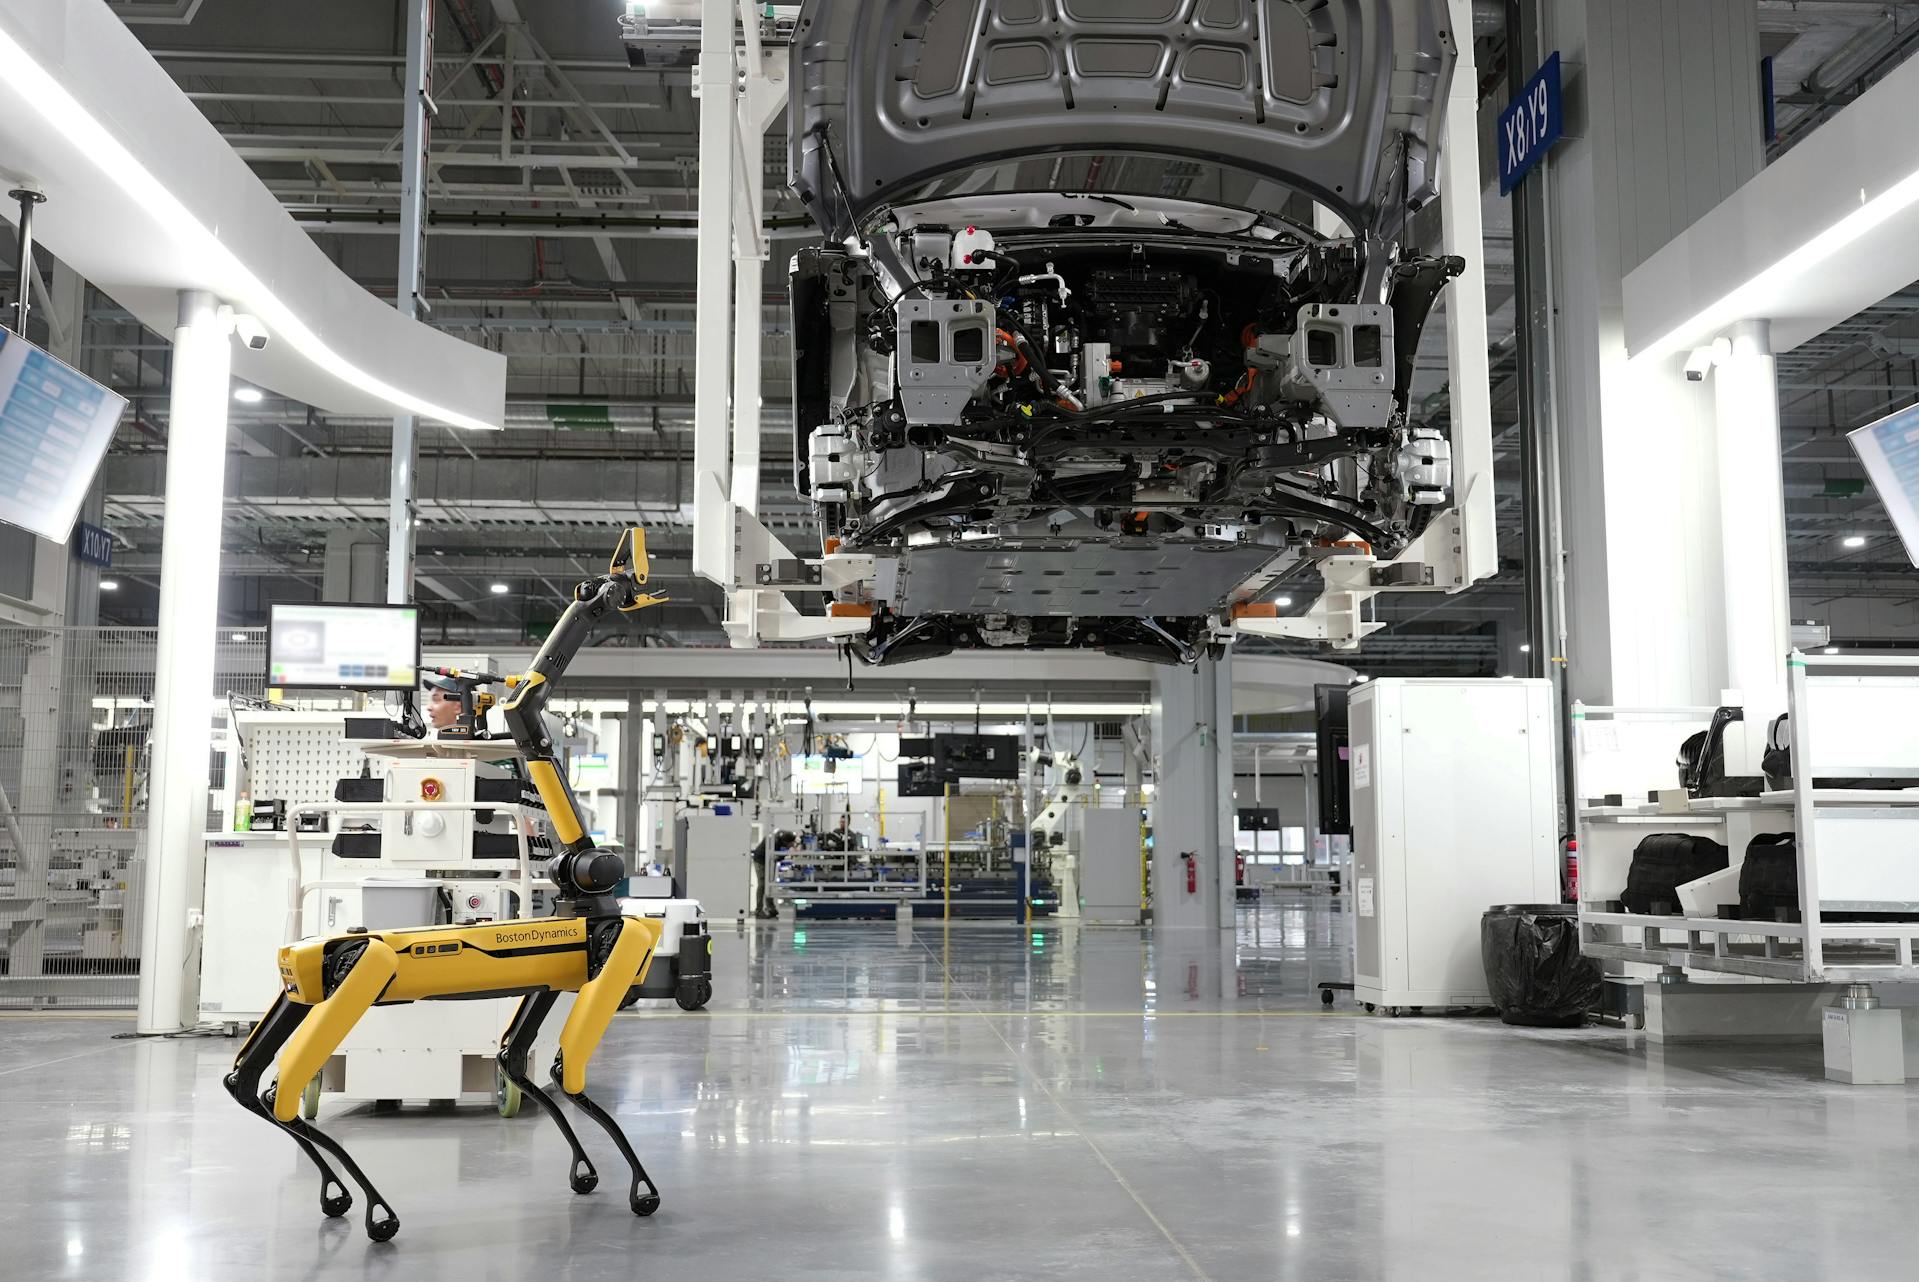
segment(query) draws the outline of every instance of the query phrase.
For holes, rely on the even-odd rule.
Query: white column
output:
[[[137,1028],[140,1033],[165,1033],[191,1026],[197,1018],[197,930],[203,890],[205,833],[216,642],[220,549],[230,372],[229,320],[221,316],[218,300],[203,291],[182,291],[173,342],[150,785],[142,902],[142,942]]]
[[[1457,487],[1459,538],[1429,539],[1422,558],[1440,570],[1450,568],[1452,585],[1459,588],[1498,573],[1498,543],[1495,510],[1485,259],[1479,155],[1478,74],[1472,40],[1462,39],[1449,93],[1438,176],[1442,251],[1466,259],[1467,272],[1444,292],[1453,473]],[[1455,32],[1472,32],[1472,0],[1449,0]]]
[[[1215,660],[1203,659],[1193,667],[1155,669],[1153,742],[1157,757],[1153,816],[1152,905],[1155,930],[1231,926],[1233,897],[1231,799],[1233,772],[1231,734],[1231,655]],[[1187,892],[1186,852],[1197,855],[1195,891]]]
[[[750,122],[742,120],[742,137],[747,149],[737,213],[742,224],[751,219],[753,228],[740,227],[738,252],[734,262],[733,345],[733,423],[730,498],[737,507],[757,516],[761,459],[762,377],[762,295],[765,259],[761,225],[764,179],[761,151],[763,133],[749,131]]]
[[[1767,721],[1785,708],[1786,654],[1790,646],[1790,607],[1787,570],[1782,463],[1775,360],[1771,351],[1769,327],[1763,322],[1745,322],[1723,337],[1732,345],[1713,370],[1721,534],[1720,562],[1725,628],[1727,688],[1739,692],[1748,713],[1741,737],[1747,741],[1748,759],[1738,773],[1754,772]]]
[[[732,258],[735,111],[734,6],[731,0],[701,0],[699,185],[696,272],[696,323],[694,454],[695,537],[692,557],[694,574],[731,588],[733,531],[730,506],[729,387],[733,372],[731,341],[733,324]]]
[[[401,223],[395,306],[410,319],[420,319],[426,180],[426,155],[429,136],[428,105],[431,101],[434,0],[409,0],[407,7],[407,66],[403,111],[400,215]],[[410,413],[393,418],[386,589],[388,603],[405,603],[411,600],[414,535],[414,485],[417,462],[417,419]]]
[[[1676,362],[1656,365],[1626,359],[1622,278],[1761,170],[1764,162],[1756,72],[1761,53],[1756,8],[1747,0],[1698,0],[1679,6],[1656,0],[1533,0],[1541,16],[1541,48],[1563,56],[1569,134],[1551,155],[1547,179],[1546,237],[1554,320],[1552,366],[1566,569],[1567,692],[1588,702],[1639,705],[1700,704],[1716,701],[1725,683],[1726,625],[1720,587],[1720,546],[1721,525],[1712,388],[1683,381]]]

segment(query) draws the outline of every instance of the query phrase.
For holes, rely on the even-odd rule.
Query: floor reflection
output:
[[[1512,1030],[1490,1020],[1371,1019],[1319,1008],[1313,984],[1343,975],[1349,919],[1340,900],[1299,896],[1242,907],[1230,931],[1174,933],[1045,925],[771,925],[719,932],[714,953],[717,995],[705,1014],[637,1008],[618,1017],[589,1070],[589,1089],[620,1118],[665,1198],[659,1215],[639,1221],[608,1188],[581,1198],[566,1191],[567,1149],[535,1109],[507,1121],[488,1108],[379,1114],[327,1098],[319,1121],[399,1203],[400,1239],[374,1248],[352,1222],[320,1221],[313,1179],[291,1144],[231,1104],[218,1083],[237,1046],[225,1040],[112,1041],[125,1022],[75,1019],[0,1021],[0,1078],[8,1123],[0,1179],[7,1247],[0,1278],[217,1282],[346,1278],[628,1278],[663,1268],[711,1282],[767,1278],[1053,1279],[1853,1278],[1909,1276],[1919,1231],[1905,1211],[1916,1193],[1906,1090],[1831,1086],[1820,1079],[1817,1048],[1657,1052],[1618,1030]],[[615,1160],[596,1134],[584,1134],[596,1160]]]
[[[851,922],[760,924],[721,935],[715,951],[716,1004],[767,1010],[983,1009],[1024,1011],[1276,1008],[1307,1006],[1320,979],[1345,977],[1348,921],[1338,899],[1296,896],[1242,903],[1230,931],[1155,932],[1140,928],[1090,927],[1050,920],[1022,929],[994,923],[916,923],[910,927]]]

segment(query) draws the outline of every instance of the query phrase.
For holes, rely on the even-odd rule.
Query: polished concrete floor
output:
[[[1310,985],[1342,973],[1347,920],[1338,901],[1299,898],[1242,911],[1236,939],[1157,939],[1139,930],[807,924],[718,936],[716,1000],[707,1014],[635,1013],[619,1018],[591,1069],[594,1090],[621,1118],[665,1195],[653,1219],[628,1214],[605,1138],[583,1127],[604,1179],[591,1197],[566,1191],[564,1145],[534,1108],[511,1122],[482,1109],[378,1115],[329,1097],[319,1123],[348,1146],[395,1204],[404,1224],[394,1243],[368,1244],[357,1219],[321,1220],[314,1178],[291,1143],[233,1105],[219,1082],[236,1046],[227,1040],[127,1041],[121,1019],[0,1019],[0,1279],[695,1279],[1524,1279],[1899,1278],[1919,1274],[1919,1177],[1910,1091],[1825,1084],[1817,1049],[1655,1048],[1619,1030],[1523,1031],[1485,1020],[1401,1019],[1321,1012]]]

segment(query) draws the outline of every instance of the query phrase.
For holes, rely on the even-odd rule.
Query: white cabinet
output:
[[[1351,697],[1351,765],[1354,861],[1351,905],[1355,915],[1355,997],[1360,1002],[1389,1007],[1485,1005],[1490,1001],[1480,954],[1480,916],[1491,905],[1558,902],[1553,699],[1549,681],[1508,679],[1379,679],[1355,687]]]

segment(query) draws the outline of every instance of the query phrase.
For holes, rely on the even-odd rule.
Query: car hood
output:
[[[1178,157],[1225,164],[1306,194],[1335,211],[1366,240],[1395,240],[1407,212],[1432,196],[1438,132],[1456,52],[1445,0],[888,0],[809,0],[802,9],[791,50],[790,182],[831,238],[851,236],[877,213],[934,178],[1018,157],[1095,152]]]

